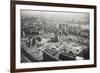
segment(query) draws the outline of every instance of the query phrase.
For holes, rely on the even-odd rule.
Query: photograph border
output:
[[[10,36],[10,46],[11,48],[10,53],[11,51],[10,57],[10,61],[11,59],[10,64],[10,69],[11,73],[16,72],[21,72],[34,71],[38,71],[49,70],[53,70],[66,69],[70,69],[81,68],[85,68],[96,67],[96,11],[97,9],[95,5],[88,5],[74,4],[70,4],[56,3],[41,2],[26,1],[11,1],[11,8],[10,6],[11,10],[11,13],[10,11],[11,18],[10,23],[11,21],[10,29],[11,27],[10,31],[11,35]],[[66,66],[52,67],[45,67],[41,68],[43,67],[39,68],[30,68],[20,69],[16,69],[16,37],[15,39],[16,35],[16,22],[15,24],[16,20],[16,14],[15,16],[16,12],[16,4],[27,5],[35,5],[39,6],[37,5],[41,6],[45,6],[60,7],[67,7],[76,8],[80,8],[93,9],[94,11],[94,64],[84,65],[80,65],[70,66]]]

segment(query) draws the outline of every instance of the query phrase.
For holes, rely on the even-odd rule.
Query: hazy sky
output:
[[[71,21],[72,20],[77,21],[81,20],[80,21],[88,22],[89,24],[89,13],[82,13],[76,12],[78,13],[74,12],[61,12],[47,11],[39,11],[25,10],[21,10],[21,14],[22,18],[28,18],[34,16],[38,16],[43,17],[47,19],[52,19],[58,21],[62,21],[60,20],[67,21]]]

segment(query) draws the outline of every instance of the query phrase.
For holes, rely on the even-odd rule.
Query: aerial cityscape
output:
[[[70,12],[63,12],[43,11],[39,11],[25,10],[21,10],[21,25],[20,23],[21,29],[21,40],[20,38],[21,44],[21,63],[38,62],[43,62],[63,61],[86,60],[90,58],[89,53],[90,48],[89,47],[89,13]]]

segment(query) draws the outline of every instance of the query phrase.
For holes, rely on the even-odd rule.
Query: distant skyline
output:
[[[53,11],[42,11],[28,10],[21,10],[21,15],[22,19],[27,18],[36,17],[34,16],[38,17],[42,17],[48,20],[49,19],[51,19],[60,23],[68,21],[77,21],[75,22],[80,21],[87,23],[88,25],[89,23],[89,13],[84,12],[86,13],[82,13],[76,12],[78,13],[74,12],[61,12],[57,11],[59,12],[55,11],[57,12]]]

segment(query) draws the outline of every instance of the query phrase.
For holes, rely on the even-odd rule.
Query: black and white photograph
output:
[[[90,5],[80,5],[68,4],[52,3],[34,2],[30,2],[18,1],[12,3],[11,24],[11,71],[14,72],[32,71],[51,70],[64,69],[79,68],[92,67],[96,67],[96,21],[96,6]]]
[[[89,24],[90,26],[89,19],[90,14],[85,12],[71,12],[55,11],[51,11],[27,10],[22,9],[21,11],[20,9],[21,21],[21,25],[20,23],[21,28],[19,29],[21,29],[20,34],[21,32],[21,39],[20,37],[21,45],[21,63],[38,62],[44,62],[49,61],[47,62],[54,61],[62,61],[81,60],[85,60],[89,59],[89,49],[90,51],[89,44],[89,31],[90,33]]]

